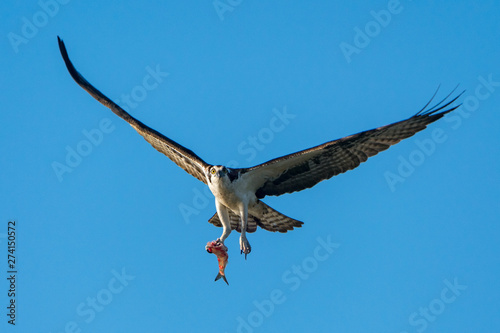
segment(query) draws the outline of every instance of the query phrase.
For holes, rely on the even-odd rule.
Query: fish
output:
[[[229,284],[224,273],[228,262],[228,252],[227,254],[228,248],[219,240],[215,240],[213,241],[209,241],[206,246],[206,251],[209,253],[214,253],[217,257],[219,269],[218,275],[216,276],[215,281],[219,280],[221,277],[225,281],[228,286]]]

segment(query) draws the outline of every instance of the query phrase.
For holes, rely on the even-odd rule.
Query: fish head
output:
[[[215,241],[209,241],[206,246],[205,248],[208,253],[213,253],[213,249],[217,246],[217,242]]]
[[[227,248],[224,244],[219,241],[212,241],[208,242],[205,248],[208,253],[213,253],[217,255],[218,256],[222,256],[227,255]]]

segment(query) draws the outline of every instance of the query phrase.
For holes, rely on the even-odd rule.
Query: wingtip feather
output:
[[[453,103],[465,93],[465,90],[464,90],[451,100],[446,102],[450,97],[457,89],[459,86],[458,84],[449,94],[437,103],[431,107],[428,107],[432,101],[435,97],[439,89],[439,86],[431,98],[421,110],[414,115],[414,117],[425,116],[440,115],[444,115],[456,109],[462,105],[460,104],[450,108],[446,110],[442,111],[444,109],[449,106]],[[439,111],[443,112],[438,113]]]

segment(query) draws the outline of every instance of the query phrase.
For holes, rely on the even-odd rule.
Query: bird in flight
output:
[[[136,119],[89,83],[75,68],[69,58],[64,42],[58,37],[59,48],[67,69],[74,80],[95,99],[126,121],[156,149],[165,155],[188,173],[207,185],[215,197],[216,212],[208,221],[214,225],[223,228],[221,236],[217,241],[223,244],[233,229],[240,232],[240,251],[246,255],[252,251],[246,233],[256,232],[257,226],[269,231],[285,233],[297,227],[301,227],[303,223],[280,213],[261,201],[265,196],[277,196],[307,189],[326,179],[353,169],[369,158],[424,129],[428,125],[461,106],[453,104],[464,92],[451,99],[453,91],[436,105],[429,106],[435,96],[416,114],[405,120],[324,143],[314,147],[273,159],[264,163],[249,168],[231,168],[221,165],[210,165],[193,152]]]

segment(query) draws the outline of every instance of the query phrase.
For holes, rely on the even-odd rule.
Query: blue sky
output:
[[[42,0],[0,2],[2,76],[0,205],[1,332],[199,332],[206,329],[221,332],[498,332],[500,301],[500,180],[499,171],[500,36],[499,5],[496,1],[437,1],[303,2],[276,1],[265,3],[241,0],[140,2],[136,1],[95,2]],[[143,122],[189,148],[210,163],[250,166],[334,139],[404,119],[419,110],[439,87],[438,98],[447,95],[458,83],[465,92],[461,109],[353,170],[298,193],[264,199],[266,203],[289,216],[305,222],[303,228],[282,235],[260,230],[248,236],[253,249],[246,262],[239,252],[237,232],[228,238],[229,262],[226,271],[230,286],[215,281],[218,260],[204,250],[205,243],[220,236],[221,230],[206,222],[215,211],[213,198],[199,182],[155,150],[128,125],[78,87],[66,71],[57,46],[57,34],[63,38],[76,68],[93,84]],[[16,327],[8,324],[7,223],[16,220]]]

